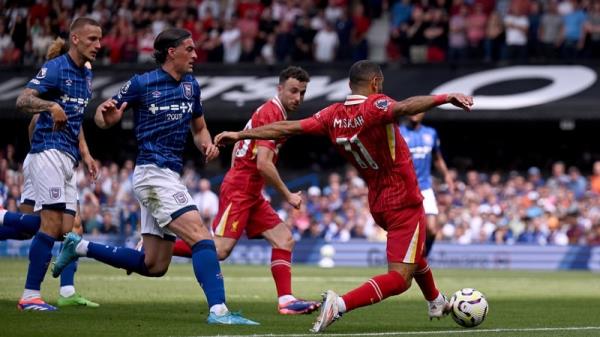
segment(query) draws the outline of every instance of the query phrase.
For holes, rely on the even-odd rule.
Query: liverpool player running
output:
[[[225,176],[219,195],[219,210],[213,224],[215,242],[220,261],[227,258],[245,231],[249,238],[265,238],[272,245],[271,269],[278,295],[278,310],[280,314],[308,314],[319,308],[319,302],[301,300],[292,296],[291,275],[291,264],[294,242],[291,231],[279,217],[270,204],[261,194],[265,182],[275,187],[285,200],[295,208],[299,208],[302,201],[300,192],[291,193],[280,177],[275,165],[279,150],[286,140],[247,140],[237,143],[232,153],[232,167]],[[309,79],[308,73],[301,68],[292,66],[285,69],[280,73],[277,95],[266,102],[256,110],[246,125],[246,130],[278,121],[286,120],[289,113],[295,112],[303,101]],[[192,250],[179,239],[175,246],[175,255],[190,256]]]
[[[422,253],[425,236],[425,219],[421,196],[408,149],[395,124],[402,116],[416,114],[447,102],[469,111],[473,103],[471,97],[460,94],[413,97],[397,102],[382,93],[383,75],[379,66],[371,61],[359,61],[351,67],[349,76],[351,93],[344,103],[336,103],[301,121],[285,121],[273,123],[262,127],[238,132],[225,132],[216,136],[214,144],[233,142],[243,139],[277,139],[303,133],[326,135],[349,161],[357,168],[369,187],[369,205],[374,218],[381,227],[387,230],[387,248],[388,272],[374,277],[362,285],[341,296],[330,290],[325,293],[321,311],[313,327],[314,333],[323,331],[344,313],[360,307],[373,304],[393,295],[397,295],[407,290],[414,276],[428,298],[434,298],[434,310],[430,307],[429,317],[442,317],[448,304],[435,285],[432,274]]]

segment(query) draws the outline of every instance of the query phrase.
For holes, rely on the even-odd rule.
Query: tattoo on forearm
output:
[[[54,103],[40,98],[35,96],[39,95],[38,92],[32,89],[25,89],[18,97],[16,102],[16,106],[17,110],[22,112],[29,113],[37,113],[49,110]]]

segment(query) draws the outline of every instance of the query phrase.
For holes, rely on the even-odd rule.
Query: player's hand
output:
[[[453,94],[448,94],[447,97],[447,102],[466,111],[470,111],[473,104],[473,97],[467,95],[456,93]]]
[[[202,146],[203,152],[205,156],[205,162],[211,161],[212,160],[218,157],[220,152],[219,151],[218,147],[213,144],[207,144],[203,143]]]
[[[291,193],[287,196],[287,202],[296,209],[299,209],[302,203],[302,193],[301,191],[297,191],[299,192]]]
[[[239,132],[237,132],[225,131],[215,136],[214,140],[214,144],[217,146],[223,146],[228,144],[232,144],[236,142],[240,139],[239,136]]]
[[[127,107],[128,103],[126,102],[122,103],[120,108],[117,108],[117,101],[111,98],[101,104],[98,108],[101,112],[103,116],[104,121],[107,126],[111,126],[115,124],[122,118],[123,114]]]
[[[99,167],[95,159],[89,155],[82,158],[82,159],[87,170],[89,174],[93,181],[94,181],[98,178],[99,168]]]
[[[64,128],[66,126],[67,122],[67,115],[59,104],[55,103],[50,107],[49,111],[53,120],[54,124],[53,125],[53,131],[60,130]]]

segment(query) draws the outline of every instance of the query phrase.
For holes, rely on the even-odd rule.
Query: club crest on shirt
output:
[[[374,104],[376,108],[383,110],[386,110],[389,104],[389,101],[386,99],[378,99]]]
[[[431,135],[429,134],[424,134],[422,137],[424,143],[429,144],[427,145],[431,145],[433,143],[433,139]]]
[[[183,85],[183,93],[185,98],[190,99],[191,99],[193,95],[192,84],[193,83],[188,82],[184,82]]]
[[[187,196],[182,192],[178,192],[173,195],[173,196],[175,200],[178,204],[186,204],[188,200],[187,201]]]
[[[56,200],[60,198],[61,194],[61,189],[58,187],[54,187],[49,189],[50,198],[53,200]]]
[[[46,77],[47,72],[47,68],[45,67],[43,67],[43,69],[42,67],[36,76],[37,78],[42,79]]]

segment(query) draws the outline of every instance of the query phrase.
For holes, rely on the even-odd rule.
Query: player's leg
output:
[[[194,273],[206,296],[210,313],[208,319],[208,324],[232,324],[253,325],[258,324],[237,314],[229,312],[225,303],[225,293],[223,277],[218,260],[216,247],[211,234],[203,224],[199,212],[195,209],[184,208],[185,212],[181,214],[166,227],[189,245],[192,249],[192,261]]]
[[[292,253],[295,243],[290,230],[286,224],[282,222],[269,205],[265,205],[261,207],[265,211],[256,211],[251,217],[249,228],[254,225],[255,221],[261,221],[264,225],[261,227],[272,227],[262,232],[262,236],[272,245],[271,262],[271,272],[275,283],[278,296],[278,310],[280,314],[308,314],[319,308],[320,302],[302,300],[295,297],[292,292]],[[269,223],[277,223],[274,227]]]
[[[424,212],[426,216],[427,232],[423,257],[417,261],[418,265],[414,275],[414,279],[419,286],[426,300],[428,301],[429,313],[429,318],[440,318],[448,312],[448,303],[443,295],[436,287],[432,272],[429,266],[426,258],[432,248],[438,229],[437,219],[438,209],[436,200],[432,189],[428,189],[421,192],[424,198],[423,203]]]
[[[35,194],[31,180],[26,175],[21,200],[19,207],[19,212],[9,212],[5,210],[0,210],[0,240],[12,239],[17,240],[26,240],[32,238],[39,229],[40,225],[40,219],[39,215],[30,215],[34,213],[35,198]]]
[[[62,307],[67,306],[76,306],[99,307],[99,304],[91,301],[87,299],[80,294],[76,292],[75,285],[75,274],[77,270],[78,260],[74,260],[65,267],[61,274],[60,281],[59,297],[57,301],[58,306]],[[73,232],[81,236],[83,233],[83,228],[78,211],[75,215],[73,222]],[[65,215],[63,218],[63,223],[69,222]]]
[[[0,240],[12,239],[15,240],[26,240],[31,238],[36,234],[40,227],[41,218],[37,215],[33,215],[16,212],[10,212],[6,210],[0,210]]]
[[[427,220],[427,232],[425,244],[424,254],[423,256],[427,257],[431,250],[435,240],[438,230],[439,230],[437,220],[438,211],[437,202],[434,193],[432,189],[422,190],[423,199],[424,197],[423,204],[424,210]]]
[[[62,233],[62,221],[63,213],[59,210],[45,209],[40,212],[41,218],[41,225],[40,229],[34,236],[30,246],[29,255],[29,263],[25,286],[24,290],[18,305],[18,309],[23,310],[28,310],[51,311],[56,310],[56,308],[45,303],[41,297],[41,286],[49,264],[52,254],[51,252],[56,239],[61,237]]]
[[[151,277],[160,277],[167,271],[172,252],[173,242],[175,238],[174,235],[165,235],[164,231],[157,225],[155,220],[145,207],[141,206],[141,215],[143,242],[144,249],[140,250],[113,246],[91,242],[83,239],[75,233],[70,233],[66,236],[61,253],[57,259],[52,271],[53,277],[57,277],[68,264],[79,257],[84,256],[96,259],[96,260],[115,267],[135,272],[141,275]]]
[[[41,220],[40,229],[35,235],[31,243],[29,254],[29,263],[24,292],[17,307],[21,310],[36,310],[49,311],[57,309],[44,303],[41,297],[40,289],[51,258],[51,253],[55,240],[60,239],[64,233],[63,222],[63,214],[68,204],[77,202],[70,193],[68,196],[65,192],[70,181],[65,176],[73,174],[73,160],[61,151],[49,150],[31,155],[30,163],[32,172],[38,172],[34,179],[32,176],[33,187],[35,194],[36,208],[41,208],[40,216]],[[72,227],[72,220],[64,225]],[[69,232],[72,228],[66,228]]]
[[[413,274],[417,267],[416,260],[421,257],[425,236],[425,224],[420,220],[423,214],[422,207],[413,210],[407,209],[400,211],[391,211],[373,214],[377,223],[388,229],[387,240],[388,273],[375,276],[360,286],[341,296],[330,290],[324,294],[324,299],[319,316],[313,326],[313,332],[321,332],[336,320],[344,313],[365,306],[379,302],[388,297],[402,293],[410,287]]]

